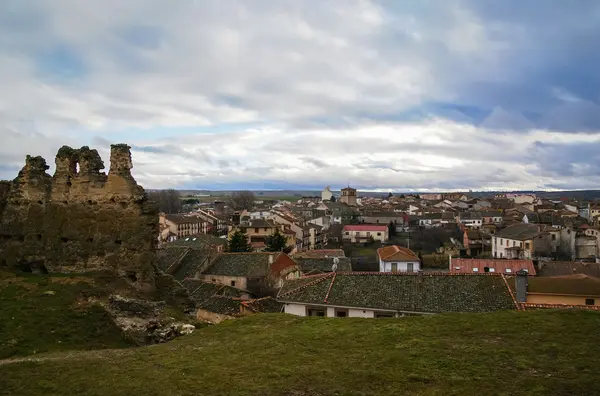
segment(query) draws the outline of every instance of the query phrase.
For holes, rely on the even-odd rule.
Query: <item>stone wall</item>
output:
[[[111,145],[110,169],[107,176],[103,171],[104,164],[97,151],[85,146],[77,150],[64,145],[57,153],[55,175],[51,176],[46,172],[48,167],[44,158],[27,156],[25,165],[12,182],[0,182],[0,266],[17,267],[27,271],[35,270],[53,272],[84,272],[102,269],[110,269],[125,277],[137,286],[150,291],[154,289],[155,271],[155,253],[158,231],[158,211],[156,205],[148,200],[143,188],[138,186],[131,174],[132,163],[129,145]]]

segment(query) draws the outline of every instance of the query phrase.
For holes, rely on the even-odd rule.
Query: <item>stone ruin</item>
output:
[[[120,144],[111,146],[110,168],[107,176],[103,171],[104,164],[97,151],[86,146],[76,149],[66,146],[60,148],[55,159],[56,169],[53,177],[46,172],[49,168],[44,158],[27,156],[25,165],[13,181],[0,181],[0,267],[18,268],[25,271],[56,272],[86,272],[100,270],[111,270],[128,279],[139,288],[150,291],[154,290],[156,280],[155,253],[158,231],[158,211],[156,205],[149,201],[142,187],[138,185],[131,174],[132,163],[129,145]]]

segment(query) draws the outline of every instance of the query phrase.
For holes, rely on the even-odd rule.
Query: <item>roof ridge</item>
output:
[[[508,284],[508,282],[504,274],[499,274],[501,275],[503,280],[506,287],[507,288],[512,300],[515,305],[517,310],[521,310],[520,304],[519,303],[516,299],[513,292],[512,291]]]
[[[334,274],[332,278],[331,282],[325,297],[324,300],[325,303],[327,303],[327,300],[331,291],[336,278],[337,273],[336,272],[332,273]]]
[[[420,273],[424,276],[432,275],[441,276],[501,276],[504,274],[498,273],[468,273],[446,272],[437,271],[435,272],[427,272],[423,271],[413,272],[391,272],[369,271],[339,271],[335,274],[348,275],[368,275],[391,276],[416,276],[420,274]]]
[[[314,280],[296,288],[282,294],[281,293],[281,297],[300,291],[309,286],[315,285],[316,284],[328,278],[333,276],[335,273],[329,273],[327,274],[321,276],[321,277]]]

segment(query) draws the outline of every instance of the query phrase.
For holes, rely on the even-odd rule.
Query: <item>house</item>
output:
[[[551,251],[551,244],[549,240],[549,234],[540,231],[540,226],[536,224],[518,223],[507,227],[501,230],[497,231],[492,239],[492,251],[494,258],[523,259],[532,259],[534,255]]]
[[[442,194],[438,193],[430,193],[426,194],[421,194],[420,193],[419,198],[423,200],[434,201],[438,201],[442,200]]]
[[[202,233],[207,233],[206,223],[200,218],[193,216],[188,216],[167,214],[165,215],[160,215],[159,222],[168,228],[170,233],[171,234],[177,237],[171,239],[175,239],[191,235]]]
[[[300,252],[294,255],[295,259],[299,257],[304,258],[317,258],[340,257],[345,257],[345,252],[341,249],[319,249],[317,250],[313,250]]]
[[[395,212],[373,211],[368,211],[358,218],[365,223],[378,224],[388,224],[392,223],[396,227],[397,231],[401,231],[404,225],[405,221],[406,215],[402,213]]]
[[[421,270],[421,262],[419,257],[411,250],[407,248],[391,245],[392,246],[387,246],[377,249],[377,253],[379,261],[379,268],[380,272],[415,272]]]
[[[241,229],[245,231],[247,236],[248,242],[256,252],[263,251],[267,245],[267,240],[277,229],[287,238],[287,247],[295,247],[296,243],[295,234],[291,235],[286,231],[284,227],[281,227],[270,220],[265,220],[258,219],[254,220],[250,220],[247,224],[240,224],[239,226],[230,228],[229,239],[237,229]]]
[[[555,307],[560,305],[571,306],[600,306],[600,279],[583,274],[579,274],[551,277],[530,277],[525,271],[521,271],[516,274],[513,281],[509,278],[509,283],[516,297],[517,302],[529,305],[541,306],[548,305]]]
[[[271,290],[280,288],[284,279],[292,279],[300,276],[300,271],[297,263],[286,254],[277,252],[273,253],[222,253],[205,269],[196,277],[208,282],[225,285],[249,291],[258,295],[265,295]]]
[[[353,243],[363,243],[371,241],[371,240],[384,242],[389,239],[389,230],[387,225],[363,224],[358,225],[344,225],[342,235],[343,240]]]
[[[517,260],[495,259],[476,259],[450,258],[449,263],[449,270],[453,273],[491,273],[514,274],[520,270],[525,270],[531,275],[536,275],[535,267],[532,260]]]
[[[215,234],[213,235],[222,236],[227,235],[228,231],[228,225],[229,219],[227,215],[218,213],[217,211],[211,210],[199,210],[194,212],[194,216],[198,217],[207,223],[206,231],[205,233]]]
[[[347,224],[354,219],[358,219],[358,213],[356,210],[345,203],[339,202],[326,202],[328,203],[323,203],[316,208],[318,210],[324,213],[324,215],[330,217],[330,224]]]
[[[300,316],[354,317],[372,318],[393,317],[451,312],[488,312],[502,310],[513,310],[517,308],[503,275],[497,274],[476,274],[426,273],[421,272],[415,273],[349,272],[338,272],[312,276],[286,281],[277,296],[277,300],[284,304],[284,312]]]
[[[501,225],[503,221],[503,216],[501,211],[482,211],[481,214],[482,220],[482,224],[484,225],[488,224]]]
[[[194,316],[199,319],[212,323],[219,323],[224,320],[260,313],[273,312],[282,312],[283,305],[271,297],[255,298],[248,292],[228,286],[206,282],[198,279],[186,279],[181,283],[187,290],[190,298],[193,302],[195,307]]]
[[[326,186],[324,190],[321,193],[321,200],[324,201],[330,201],[333,196],[333,194],[330,188],[330,186]]]
[[[457,219],[457,223],[461,223],[470,228],[477,229],[481,228],[483,222],[483,218],[480,212],[463,212],[458,214]]]
[[[557,261],[543,261],[538,264],[539,268],[537,275],[539,276],[554,277],[577,274],[584,274],[593,277],[600,278],[600,263],[592,262]]]
[[[466,254],[472,256],[478,256],[487,252],[491,252],[491,235],[488,233],[479,229],[468,229],[465,227],[463,234],[463,245],[466,250]]]
[[[165,244],[162,248],[157,249],[157,264],[160,270],[165,273],[173,276],[176,280],[181,281],[189,277],[194,277],[211,263],[225,248],[227,241],[213,236],[202,234],[181,238],[173,242]]]
[[[294,257],[294,259],[298,264],[301,271],[304,275],[309,275],[332,272],[345,272],[352,271],[351,259],[343,256],[339,257],[332,256],[330,257]]]
[[[341,192],[340,202],[344,203],[350,206],[357,206],[357,190],[348,186],[348,187],[342,189]]]

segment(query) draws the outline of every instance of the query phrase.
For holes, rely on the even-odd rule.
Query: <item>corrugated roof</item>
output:
[[[573,295],[595,297],[600,297],[600,279],[582,274],[563,276],[553,277],[528,277],[528,285],[527,292],[537,294]],[[509,284],[514,291],[514,280],[510,279]]]
[[[600,263],[586,262],[556,261],[551,261],[549,262],[540,262],[540,271],[538,272],[538,276],[557,276],[577,274],[585,274],[589,276],[600,278]]]
[[[530,275],[536,275],[535,267],[532,260],[521,260],[499,259],[472,259],[452,258],[452,262],[450,271],[456,273],[470,273],[477,272],[484,273],[486,266],[489,270],[489,272],[500,273],[515,273],[522,269],[527,270]],[[477,271],[473,271],[476,267]]]
[[[502,275],[483,274],[475,275],[440,273],[371,273],[349,272],[347,273],[332,273],[325,275],[286,281],[278,296],[278,301],[312,304],[417,312],[484,312],[516,309],[516,304]]]

